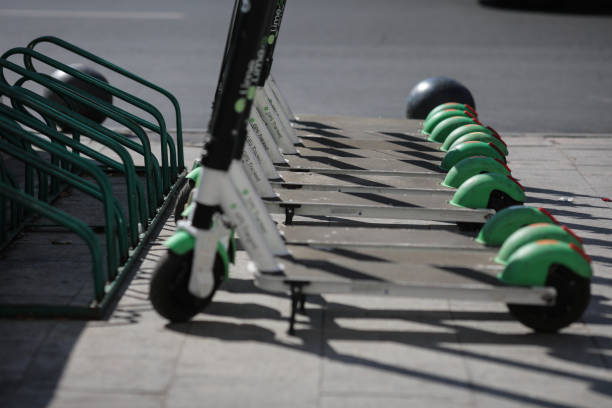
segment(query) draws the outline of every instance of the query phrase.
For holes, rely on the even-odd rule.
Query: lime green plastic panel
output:
[[[442,185],[447,187],[458,188],[467,180],[473,176],[483,173],[498,173],[508,175],[510,174],[509,169],[501,162],[487,156],[470,156],[460,161],[449,170]]]
[[[186,178],[192,180],[197,183],[201,173],[201,167],[197,167],[192,170],[186,175]]]
[[[500,160],[504,163],[506,162],[505,156],[490,144],[478,141],[474,141],[472,142],[465,142],[455,146],[446,153],[440,165],[443,170],[449,170],[460,161],[468,157],[475,156],[485,156]]]
[[[464,125],[471,124],[478,124],[477,120],[469,117],[463,116],[458,116],[449,118],[448,118],[439,123],[431,132],[430,137],[427,139],[430,141],[439,143],[443,143],[450,133],[457,128]]]
[[[453,130],[445,139],[441,149],[449,150],[451,145],[457,140],[463,136],[467,134],[477,132],[481,132],[493,135],[495,132],[481,124],[472,123],[461,126]]]
[[[184,230],[178,230],[174,235],[164,242],[164,245],[170,249],[174,253],[178,255],[183,255],[195,248],[195,238],[188,232]],[[223,261],[225,272],[225,277],[228,278],[230,259],[227,250],[223,244],[219,241],[217,244],[217,252]]]
[[[472,115],[465,110],[451,109],[445,109],[438,112],[430,118],[425,120],[424,123],[422,133],[430,134],[432,131],[439,123],[448,118],[460,116],[465,117],[469,117]]]
[[[527,225],[535,223],[556,223],[556,220],[538,208],[529,206],[511,206],[498,212],[487,221],[477,236],[476,241],[488,246],[500,246],[513,233],[520,228]]]
[[[571,244],[554,240],[544,240],[531,243],[524,246],[519,249],[509,258],[508,263],[503,272],[500,274],[499,279],[505,283],[510,285],[531,286],[541,286],[545,285],[549,269],[554,264],[560,264],[570,269],[578,275],[588,279],[592,277],[592,272],[590,264],[581,253],[571,247]]]
[[[476,110],[471,106],[466,104],[455,102],[448,102],[439,105],[432,109],[428,114],[425,120],[426,121],[439,112],[443,110],[450,109],[454,109],[464,111],[466,110],[470,112],[475,116],[478,116]]]
[[[187,205],[181,214],[182,217],[187,218],[194,208],[196,203],[193,201]]]
[[[195,182],[194,187],[198,187],[200,184],[201,177],[202,171],[202,166],[198,164],[197,166],[193,166],[195,167],[187,174],[186,178]]]
[[[546,223],[535,223],[521,228],[510,235],[504,242],[499,251],[495,261],[502,264],[506,264],[512,254],[525,245],[539,240],[548,239],[552,239],[563,242],[573,243],[582,249],[582,243],[573,235],[559,225]]]
[[[188,232],[184,230],[178,230],[174,235],[164,242],[164,245],[177,255],[181,255],[185,254],[194,248],[195,244],[195,238]]]
[[[491,193],[495,190],[502,191],[515,200],[521,202],[525,202],[525,195],[523,189],[515,182],[509,178],[509,176],[497,173],[477,174],[470,178],[461,185],[455,193],[450,203],[456,206],[476,209],[479,208],[487,208]]]
[[[465,135],[461,137],[451,144],[448,148],[448,150],[452,149],[455,146],[468,141],[480,141],[486,143],[492,143],[496,147],[502,152],[504,156],[508,156],[508,152],[507,145],[503,141],[488,133],[482,132],[473,132]],[[446,151],[445,148],[446,141],[439,150]]]

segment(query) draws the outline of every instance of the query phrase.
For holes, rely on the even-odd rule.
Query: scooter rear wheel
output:
[[[193,259],[193,250],[181,255],[168,251],[166,255],[159,261],[152,277],[149,294],[152,305],[159,314],[172,322],[186,322],[205,308],[210,302],[224,275],[224,268],[222,260],[219,255],[215,256],[214,273],[215,284],[212,292],[207,298],[201,298],[193,295],[188,289]]]
[[[578,275],[571,270],[561,265],[555,264],[551,268],[545,285],[554,287],[557,292],[556,304],[552,306],[538,306],[511,304],[506,305],[510,312],[520,322],[538,332],[553,333],[571,324],[580,318],[588,306],[590,299],[590,280]]]

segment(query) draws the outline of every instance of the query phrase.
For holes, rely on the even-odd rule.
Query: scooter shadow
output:
[[[366,358],[355,353],[347,354],[339,351],[332,346],[335,341],[378,342],[394,343],[404,345],[412,350],[416,348],[483,363],[586,383],[593,391],[612,397],[612,381],[589,375],[587,370],[566,370],[554,360],[605,370],[609,364],[605,356],[612,348],[612,338],[604,335],[590,335],[585,331],[569,333],[545,334],[503,333],[486,329],[487,323],[474,328],[473,321],[504,322],[513,320],[509,313],[502,312],[401,310],[397,309],[374,310],[333,302],[327,302],[321,297],[312,297],[308,301],[305,313],[298,315],[294,337],[301,341],[291,341],[277,322],[287,320],[287,312],[257,303],[214,302],[207,310],[204,318],[181,324],[170,324],[165,326],[170,330],[193,336],[198,336],[232,342],[256,342],[316,355],[325,359],[351,365],[368,367],[460,389],[467,389],[480,394],[498,397],[532,405],[566,407],[570,406],[467,380],[463,381],[446,375],[422,371],[415,366],[384,362],[375,358]],[[480,348],[473,345],[500,346],[527,346],[544,349],[550,358],[532,362],[489,352],[479,352]],[[375,330],[349,327],[345,323],[351,319],[387,319],[407,321],[432,327],[436,330],[392,330],[393,325],[385,325],[385,330]],[[584,316],[588,324],[612,324],[612,307],[608,306],[608,299],[602,296],[594,296],[590,311]],[[239,323],[219,320],[229,317],[238,317],[244,321]],[[312,299],[319,305],[314,306]]]

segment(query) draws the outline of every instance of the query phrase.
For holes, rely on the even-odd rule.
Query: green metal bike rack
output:
[[[7,59],[14,55],[24,55],[24,62],[33,58],[83,81],[100,88],[114,96],[148,113],[156,119],[157,125],[126,111],[123,112],[138,124],[159,134],[161,141],[161,154],[162,168],[167,171],[162,172],[164,189],[166,191],[168,190],[170,181],[175,181],[178,176],[176,148],[174,143],[168,134],[163,116],[159,110],[149,103],[102,81],[81,72],[69,66],[40,53],[27,48],[18,47],[5,52],[0,58]],[[82,95],[99,104],[104,102],[99,99],[82,91],[76,90]],[[8,83],[2,71],[0,71],[0,78],[6,83]]]
[[[165,217],[166,210],[185,179],[180,107],[175,97],[168,91],[126,70],[64,40],[49,35],[32,40],[26,48],[13,48],[0,56],[0,93],[9,99],[10,106],[0,105],[0,252],[40,215],[65,229],[74,232],[87,243],[91,256],[94,296],[87,305],[0,302],[0,317],[25,315],[100,318],[106,316],[122,285],[155,228]],[[54,45],[64,52],[68,51],[163,95],[173,105],[176,124],[176,140],[169,135],[165,119],[159,110],[150,103],[86,74],[34,49],[41,43]],[[101,203],[103,210],[103,225],[95,228],[104,234],[103,245],[90,225],[52,206],[66,188],[75,189]],[[151,116],[151,120],[106,102],[83,90],[37,71],[34,62],[62,71],[92,86],[100,89]],[[125,128],[131,137],[104,126],[76,112],[73,107],[78,104],[96,110]],[[30,88],[30,82],[46,88],[58,95],[65,105],[45,98]],[[124,183],[120,189],[125,202],[113,193],[109,174],[104,172],[111,172],[115,183]],[[148,131],[159,136],[159,156],[154,155]],[[142,157],[145,166],[135,164],[133,157]],[[14,56],[23,57],[23,66],[16,63]],[[11,71],[11,82],[7,81],[6,71]],[[60,123],[66,132],[57,130]]]
[[[142,148],[143,152],[138,151],[145,156],[145,169],[154,166],[154,171],[159,172],[159,165],[156,161],[147,165],[146,161],[152,162],[152,156],[149,139],[144,132],[141,127],[143,121],[137,117],[123,110],[108,104],[100,99],[85,93],[81,90],[67,86],[61,82],[51,77],[35,73],[6,60],[0,60],[0,66],[2,66],[3,70],[0,70],[0,80],[9,85],[4,76],[4,68],[6,68],[23,76],[23,78],[15,82],[16,86],[20,86],[28,80],[36,82],[48,88],[57,94],[70,100],[74,100],[75,103],[81,103],[104,114],[112,119],[125,126],[136,135],[143,145],[139,147],[124,136],[118,138],[123,143],[127,146],[137,150]],[[166,179],[170,179],[170,171],[167,166],[167,161],[164,163],[165,152],[162,151],[162,168],[165,169],[162,173]],[[46,100],[45,103],[56,108],[61,110],[62,105]],[[82,121],[84,117],[73,111],[69,111],[77,120]],[[158,193],[158,200],[161,201],[164,190],[167,190],[167,186],[163,186]],[[174,144],[170,141],[169,145],[173,154]],[[160,135],[163,147],[166,137]],[[170,161],[171,164],[177,162],[173,155]],[[118,135],[108,135],[117,139]],[[175,182],[175,176],[173,172],[172,178]]]
[[[140,190],[140,196],[143,196],[142,187],[138,187],[140,183],[136,178],[135,170],[132,159],[127,151],[110,139],[92,133],[93,138],[98,136],[100,141],[106,145],[114,148],[116,152],[123,160],[123,165],[89,147],[73,140],[54,129],[47,126],[30,116],[24,114],[16,110],[0,106],[0,112],[6,117],[19,122],[45,135],[63,147],[67,146],[76,151],[85,154],[93,159],[112,167],[119,171],[123,171],[126,177],[126,183],[129,190],[135,191],[131,194],[137,194],[136,190]],[[128,208],[130,215],[130,230],[132,243],[133,247],[138,242],[138,217],[136,212],[137,208],[135,203],[129,203]],[[8,90],[0,84],[0,91],[19,99],[13,90]],[[73,163],[74,156],[79,157],[74,154],[68,158],[59,155],[53,151],[52,154],[56,157],[64,157],[64,160]],[[29,134],[25,140],[33,144],[32,139],[36,136]],[[144,217],[140,217],[141,222],[144,220],[146,227],[147,221],[145,212]],[[74,121],[74,126],[80,126],[82,125]],[[68,152],[64,149],[59,151],[64,153]],[[136,201],[143,202],[144,198]]]
[[[46,77],[26,71],[0,59],[0,66],[9,66],[17,72],[22,73],[30,79],[46,86],[61,95],[66,95],[87,106],[98,110],[110,118],[125,126],[134,133],[141,143],[141,145],[118,133],[102,126],[69,109],[62,105],[42,98],[26,89],[25,93],[30,99],[38,102],[39,109],[46,110],[51,107],[54,112],[61,112],[61,114],[71,116],[70,120],[77,119],[71,125],[74,140],[78,140],[82,134],[75,127],[81,128],[80,122],[90,128],[102,133],[107,137],[119,143],[124,147],[142,155],[145,163],[144,168],[146,179],[146,185],[150,211],[154,211],[155,207],[163,202],[163,189],[161,179],[159,163],[152,153],[149,138],[141,127],[121,114],[122,110],[116,108],[111,105],[105,105],[97,104],[84,98],[70,89],[56,81],[52,84]],[[25,111],[21,104],[12,100],[15,108]],[[49,115],[39,112],[47,120],[47,124],[53,123]],[[62,116],[59,120],[67,120],[65,116]],[[16,83],[26,82],[21,80]],[[88,136],[92,137],[90,132]]]
[[[161,94],[169,100],[175,111],[175,117],[177,137],[176,144],[177,142],[178,166],[181,171],[184,167],[183,147],[182,138],[182,125],[180,105],[175,97],[168,91],[146,80],[141,77],[130,72],[83,49],[56,37],[50,36],[42,36],[31,41],[26,48],[34,49],[38,44],[47,43],[53,44],[65,50],[68,50],[97,64],[113,71]],[[34,70],[30,59],[26,56],[24,61],[26,65],[30,70]]]
[[[100,168],[99,168],[92,163],[84,160],[41,138],[31,134],[23,129],[19,130],[12,126],[7,125],[5,117],[0,117],[0,129],[5,136],[8,133],[24,139],[47,152],[53,152],[54,154],[67,160],[73,160],[75,164],[94,177],[99,186],[103,196],[106,223],[106,229],[107,261],[108,275],[112,277],[119,266],[118,255],[115,250],[116,246],[115,235],[119,238],[120,243],[119,248],[124,247],[127,240],[123,235],[126,231],[120,231],[117,227],[114,216],[111,184]],[[4,111],[1,106],[0,111]]]
[[[37,213],[49,218],[58,223],[63,225],[78,234],[87,244],[90,249],[92,258],[92,272],[94,280],[94,289],[97,303],[104,299],[105,285],[104,274],[100,267],[103,257],[100,248],[101,246],[97,237],[87,225],[63,212],[12,187],[0,179],[0,195],[23,206],[27,206]],[[19,309],[24,306],[12,306],[8,305],[8,309],[14,308]],[[4,305],[0,310],[0,316],[5,314]],[[41,306],[26,306],[26,308],[36,309]]]
[[[18,231],[19,222],[23,217],[23,208],[17,202],[8,200],[3,195],[0,199],[0,250],[3,248],[4,244],[14,238],[17,233],[11,233],[11,231]],[[1,156],[0,157],[0,180],[14,188],[18,187],[14,177],[6,166]]]

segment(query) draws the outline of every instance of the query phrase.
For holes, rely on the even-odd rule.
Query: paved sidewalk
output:
[[[526,188],[530,203],[544,206],[585,240],[586,251],[592,256],[594,269],[591,304],[582,321],[555,335],[535,335],[509,316],[504,305],[406,299],[388,299],[336,295],[310,299],[305,314],[297,317],[296,336],[287,335],[289,298],[262,292],[253,286],[246,268],[247,255],[240,250],[230,280],[216,293],[213,305],[188,324],[169,324],[154,312],[147,298],[149,281],[155,264],[164,251],[161,242],[173,232],[173,222],[167,222],[144,256],[143,262],[109,320],[88,322],[63,320],[0,320],[0,407],[7,407],[220,407],[488,407],[612,407],[612,211],[603,197],[612,197],[612,135],[587,136],[529,134],[505,137],[511,147],[510,166]],[[187,145],[186,159],[197,157],[198,147]]]

